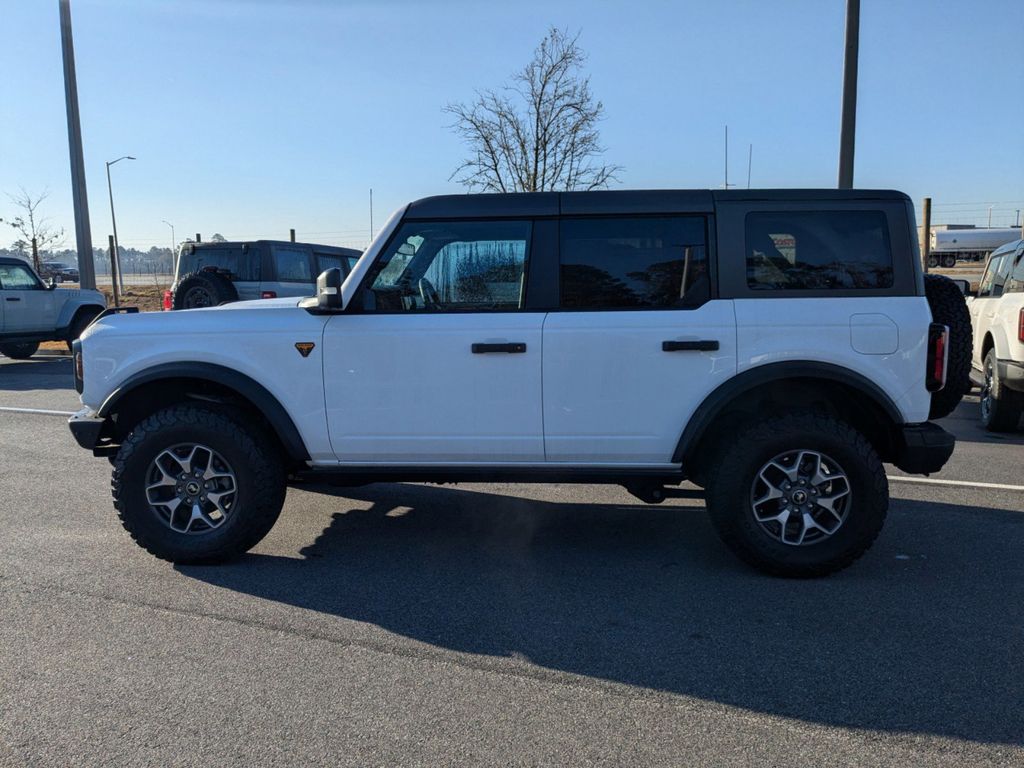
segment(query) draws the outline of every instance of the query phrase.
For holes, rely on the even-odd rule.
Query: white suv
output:
[[[93,319],[105,309],[105,298],[96,290],[61,289],[52,284],[46,285],[26,262],[16,258],[0,257],[0,354],[15,359],[26,359],[35,354],[41,341],[74,341]]]
[[[985,427],[992,431],[1011,431],[1018,427],[1024,406],[1024,239],[1003,245],[991,254],[976,296],[968,300],[974,335],[972,362],[977,382],[982,386],[981,401],[981,419]]]
[[[510,481],[621,484],[644,501],[661,501],[667,486],[689,479],[705,489],[709,513],[722,539],[744,560],[772,574],[821,575],[846,566],[867,549],[881,529],[889,503],[884,461],[918,474],[938,471],[953,452],[954,437],[928,420],[952,409],[962,394],[944,387],[950,326],[930,308],[916,247],[912,204],[901,192],[823,191],[651,191],[442,196],[419,200],[398,211],[345,280],[336,268],[320,275],[316,297],[239,303],[213,309],[103,317],[75,347],[76,376],[84,407],[69,423],[78,443],[112,459],[114,504],[127,531],[152,554],[177,562],[215,562],[249,549],[268,532],[281,510],[288,480],[312,478],[345,486],[384,481]]]

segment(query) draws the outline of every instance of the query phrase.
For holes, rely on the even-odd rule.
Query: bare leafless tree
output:
[[[38,273],[41,269],[40,254],[62,243],[64,239],[64,229],[51,226],[49,218],[41,215],[39,207],[49,195],[49,191],[45,190],[36,196],[21,187],[18,194],[8,195],[10,201],[24,212],[11,219],[0,219],[4,223],[16,230],[26,244],[35,246],[32,252],[33,265]]]
[[[499,91],[480,91],[472,104],[448,104],[444,111],[456,117],[452,127],[466,142],[471,152],[450,177],[472,190],[496,192],[570,190],[590,190],[604,188],[614,179],[621,166],[598,163],[598,158],[603,152],[597,127],[603,116],[603,103],[593,101],[588,78],[580,74],[586,56],[578,44],[579,35],[570,37],[567,32],[552,27],[535,51],[531,62]]]

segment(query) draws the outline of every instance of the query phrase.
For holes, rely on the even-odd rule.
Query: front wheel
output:
[[[773,575],[795,577],[823,576],[847,567],[865,552],[880,532],[888,509],[888,483],[880,458],[866,438],[846,423],[825,414],[792,411],[742,428],[721,444],[720,454],[711,464],[706,497],[711,520],[720,538],[738,557],[758,569]]]
[[[271,530],[282,508],[287,484],[282,458],[270,434],[244,423],[230,412],[205,405],[182,404],[159,411],[133,428],[115,457],[112,481],[113,501],[123,525],[139,545],[157,557],[179,564],[225,561],[252,548]]]
[[[0,344],[0,353],[9,358],[19,360],[29,359],[38,351],[39,343],[35,342],[30,342],[26,343],[12,343]]]

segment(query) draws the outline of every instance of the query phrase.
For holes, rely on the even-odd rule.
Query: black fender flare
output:
[[[259,383],[245,374],[217,364],[198,362],[174,362],[153,366],[128,378],[106,398],[97,413],[99,417],[105,418],[116,409],[117,403],[140,386],[162,380],[187,378],[205,380],[233,390],[250,402],[259,410],[271,425],[291,459],[304,464],[310,457],[301,436],[289,414],[274,395]]]
[[[672,458],[675,463],[682,462],[692,449],[696,447],[724,408],[736,398],[765,384],[786,379],[819,379],[843,384],[860,392],[881,409],[895,425],[904,424],[904,419],[895,403],[880,387],[865,376],[838,365],[816,361],[784,361],[754,367],[734,376],[707,395],[695,411],[684,429]]]

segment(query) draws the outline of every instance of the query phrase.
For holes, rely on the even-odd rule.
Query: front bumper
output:
[[[83,448],[94,450],[99,442],[101,431],[105,423],[105,419],[96,416],[94,412],[87,408],[83,408],[70,417],[68,421],[69,428],[77,443]]]
[[[903,471],[912,474],[928,474],[939,471],[953,454],[956,437],[934,423],[927,422],[919,424],[901,426],[893,464]]]

